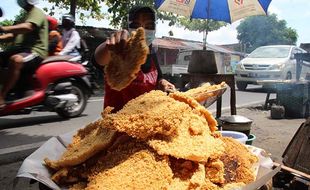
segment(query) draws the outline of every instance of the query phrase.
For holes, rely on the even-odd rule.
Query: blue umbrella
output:
[[[209,19],[231,23],[235,21],[248,16],[259,15],[266,15],[268,7],[271,1],[272,0],[155,0],[155,5],[158,10],[160,10],[174,13],[192,18]]]

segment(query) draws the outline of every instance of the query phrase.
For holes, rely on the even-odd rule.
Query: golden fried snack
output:
[[[254,174],[255,174],[253,170],[253,165],[258,162],[258,160],[257,156],[253,155],[245,146],[234,139],[229,137],[221,137],[221,138],[225,144],[225,153],[221,156],[220,160],[224,163],[224,168],[225,176],[224,174],[225,182],[226,184],[231,183],[243,183],[247,184],[254,181],[256,177]]]
[[[56,183],[59,184],[66,184],[75,183],[79,181],[79,178],[78,178],[74,176],[70,175],[69,169],[67,168],[62,168],[52,175],[51,179]]]
[[[177,189],[226,190],[239,189],[243,186],[255,180],[255,174],[252,168],[259,160],[244,145],[231,138],[223,137],[216,129],[217,123],[213,116],[190,95],[179,92],[167,94],[160,91],[151,91],[127,103],[124,108],[116,113],[111,114],[111,108],[106,108],[102,114],[103,118],[78,131],[66,151],[58,161],[45,160],[46,164],[52,169],[56,170],[52,178],[58,185],[71,185],[70,189],[75,190],[84,189],[88,190],[107,189],[165,189],[170,190]]]
[[[177,92],[169,94],[169,96],[178,101],[183,102],[187,104],[192,108],[194,113],[199,115],[200,116],[205,118],[212,133],[216,131],[218,123],[217,122],[210,112],[201,105],[192,97],[187,94],[180,92]]]
[[[86,188],[87,184],[86,182],[80,182],[78,183],[77,183],[73,185],[68,189],[70,190],[84,190]]]
[[[120,91],[129,85],[135,78],[140,69],[140,66],[145,63],[147,56],[149,52],[149,48],[146,43],[145,38],[145,34],[144,29],[141,27],[136,30],[136,32],[132,32],[131,37],[124,43],[122,48],[115,46],[110,48],[111,57],[111,61],[107,64],[104,70],[106,78],[107,83],[109,84],[112,89]]]
[[[223,184],[225,183],[225,179],[224,177],[225,173],[224,168],[224,164],[221,160],[217,159],[218,160],[208,162],[205,166],[206,168],[206,177],[213,183],[219,184]]]
[[[210,156],[216,157],[220,155],[224,149],[222,141],[213,137],[210,127],[213,131],[216,127],[216,121],[209,112],[194,99],[184,95],[182,96],[182,93],[173,93],[171,97],[160,91],[151,91],[128,102],[123,109],[114,114],[107,114],[103,116],[102,126],[105,126],[121,132],[124,132],[133,137],[141,139],[150,139],[147,143],[161,155],[169,155],[180,158],[196,161],[207,161]],[[184,97],[184,101],[180,98]]]
[[[72,139],[72,143],[69,144],[68,147],[72,147],[81,143],[82,140],[87,136],[96,130],[100,127],[100,123],[101,121],[100,119],[96,121],[87,125],[87,126],[83,128],[78,130],[76,134],[74,135]]]
[[[211,83],[206,83],[199,87],[191,89],[185,92],[184,93],[184,94],[193,98],[197,101],[200,102],[204,101],[211,97],[217,96],[219,92],[215,91],[217,90],[228,87],[226,86],[228,85],[224,82],[220,83],[222,84],[214,85],[209,84]]]
[[[97,163],[102,161],[106,155],[107,151],[111,151],[121,144],[125,143],[132,139],[131,137],[124,133],[119,133],[113,142],[111,146],[110,146],[104,151],[102,151],[93,156],[84,162],[78,165],[72,167],[64,168],[61,169],[56,172],[52,175],[52,180],[56,183],[60,185],[69,185],[78,182],[82,182],[87,181],[88,176],[91,174],[90,168],[94,167]]]
[[[245,186],[247,184],[245,184],[241,182],[236,182],[238,183],[231,183],[227,184],[222,188],[220,189],[225,190],[236,190],[237,189],[238,190]]]
[[[193,161],[202,162],[207,162],[209,158],[216,158],[223,154],[224,149],[223,142],[219,139],[214,138],[211,134],[208,124],[204,118],[192,112],[185,112],[181,122],[178,126],[177,131],[177,135],[172,137],[162,136],[156,136],[150,139],[147,143],[161,155],[170,155],[177,158],[181,158]]]
[[[46,165],[50,168],[57,170],[63,168],[80,164],[97,153],[104,150],[105,148],[109,147],[115,138],[117,134],[116,132],[110,129],[101,127],[96,127],[98,124],[98,122],[94,122],[86,127],[85,129],[81,129],[73,139],[73,143],[69,145],[59,160],[52,161],[47,158],[44,159]]]
[[[118,189],[162,189],[168,186],[172,179],[173,173],[169,166],[169,160],[167,156],[160,156],[146,145],[142,142],[137,141],[132,139],[131,141],[121,144],[116,148],[108,152],[108,153],[96,166],[91,169],[92,174],[90,175],[88,184],[86,190],[109,189],[109,190]]]
[[[168,97],[165,92],[159,91],[151,91],[132,100],[127,103],[121,110],[116,113],[110,114],[104,114],[103,117],[102,125],[121,132],[125,132],[131,136],[136,138],[143,139],[159,134],[167,136],[171,135],[173,136],[176,129],[180,124],[185,113],[189,113],[192,109],[187,105],[181,102],[176,101],[172,98]]]
[[[205,169],[203,164],[201,164],[194,162],[182,159],[176,159],[172,157],[170,157],[170,166],[173,172],[174,176],[173,175],[173,180],[169,185],[168,190],[176,190],[199,189],[199,187],[203,186],[205,182]]]

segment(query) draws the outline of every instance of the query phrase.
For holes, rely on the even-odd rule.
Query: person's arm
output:
[[[60,55],[66,55],[77,47],[79,46],[80,42],[80,37],[77,31],[73,31],[71,35],[69,40],[66,45],[59,54]]]
[[[9,33],[18,34],[22,34],[32,32],[34,29],[35,31],[36,25],[30,22],[24,22],[26,23],[16,24],[18,25],[6,26],[1,26],[0,28],[0,32]]]
[[[0,42],[8,42],[14,39],[14,34],[12,33],[8,33],[0,35]]]
[[[102,67],[105,65],[107,65],[109,63],[111,56],[107,47],[108,42],[109,44],[109,39],[106,40],[106,41],[98,46],[95,51],[94,57],[96,64],[97,64]]]
[[[158,73],[157,82],[157,87],[158,89],[163,91],[166,92],[172,92],[176,90],[175,86],[171,83],[165,79],[163,77],[161,69],[158,62],[157,56],[158,55],[154,54],[154,59],[156,68]]]

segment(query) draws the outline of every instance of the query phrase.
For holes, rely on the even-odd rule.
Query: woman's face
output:
[[[156,27],[155,21],[153,19],[153,14],[151,13],[139,13],[133,20],[129,25],[129,28],[136,29],[140,27],[143,27],[144,29],[151,30],[155,30],[155,25]]]

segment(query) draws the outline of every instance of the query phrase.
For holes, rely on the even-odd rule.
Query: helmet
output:
[[[39,2],[39,0],[26,0],[28,4],[33,5],[40,3]]]
[[[47,18],[49,26],[49,30],[56,30],[58,26],[58,22],[56,18],[55,20],[55,18],[51,16],[47,16]]]
[[[75,20],[73,16],[70,14],[64,14],[62,17],[62,22],[64,20],[68,20],[69,21],[73,24],[75,24]]]
[[[26,6],[27,8],[27,5],[34,5],[38,3],[40,1],[38,0],[17,0],[18,5],[21,7],[25,9]]]
[[[3,15],[3,12],[0,6],[0,17],[4,16]]]
[[[39,0],[17,0],[17,3],[20,5],[24,5],[26,3],[32,5],[38,4]]]

